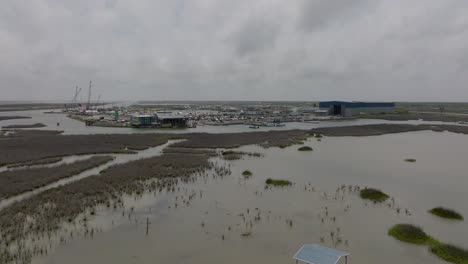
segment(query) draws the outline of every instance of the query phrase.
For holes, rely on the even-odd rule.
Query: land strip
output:
[[[34,124],[17,125],[10,125],[1,127],[4,129],[15,129],[32,128],[40,128],[45,127],[47,126],[41,123],[36,123]]]
[[[96,156],[88,159],[68,164],[63,164],[53,168],[37,168],[6,171],[0,173],[0,199],[8,198],[22,193],[27,192],[54,182],[58,180],[76,175],[84,171],[98,166],[110,161],[114,158],[110,156]]]
[[[8,120],[19,119],[29,119],[32,117],[20,116],[0,116],[0,121]]]

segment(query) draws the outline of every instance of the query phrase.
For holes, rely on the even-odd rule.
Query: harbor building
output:
[[[139,128],[151,127],[172,128],[182,128],[187,127],[188,118],[182,116],[170,114],[146,114],[144,115],[136,115],[132,116],[131,121],[131,126]]]
[[[333,101],[319,102],[319,108],[322,110],[327,110],[329,115],[335,116],[339,116],[350,117],[357,116],[361,114],[370,114],[393,113],[395,110],[395,103],[391,102],[355,102]]]

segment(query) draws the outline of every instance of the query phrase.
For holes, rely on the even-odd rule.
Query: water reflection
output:
[[[125,198],[126,207],[116,211],[100,210],[93,223],[105,230],[90,239],[75,239],[59,247],[56,252],[46,257],[35,259],[33,263],[237,263],[291,263],[292,254],[304,243],[319,243],[344,249],[352,254],[350,263],[445,263],[428,252],[426,248],[400,243],[386,234],[389,227],[397,223],[415,223],[425,228],[427,232],[445,241],[468,248],[468,223],[462,222],[456,223],[439,219],[427,214],[427,210],[435,206],[442,205],[454,208],[468,216],[468,207],[465,202],[467,181],[465,159],[468,149],[468,142],[465,135],[429,132],[412,132],[372,137],[360,137],[324,138],[321,142],[311,139],[305,144],[313,147],[315,151],[306,153],[297,151],[297,147],[264,149],[251,146],[239,148],[244,151],[261,152],[265,156],[261,158],[249,157],[243,160],[226,162],[221,160],[215,161],[228,166],[233,175],[224,177],[200,176],[187,183],[180,182],[175,191],[150,193],[138,198],[130,197]],[[394,197],[395,205],[375,205],[360,199],[353,188],[348,186],[377,187]],[[266,178],[288,179],[294,183],[293,187],[281,188],[265,188]],[[253,176],[247,179],[240,174],[246,169],[252,170]],[[418,159],[416,163],[403,162],[408,156]],[[145,218],[150,219],[149,232],[147,236]],[[193,197],[188,204],[184,203],[189,197]],[[246,232],[252,232],[247,236],[241,236]],[[411,214],[404,213],[407,208]]]

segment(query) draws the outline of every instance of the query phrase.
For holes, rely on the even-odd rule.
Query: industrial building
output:
[[[183,128],[187,127],[187,123],[188,119],[186,117],[177,115],[162,115],[158,114],[157,117],[160,127],[179,128]]]
[[[155,115],[133,115],[131,118],[131,125],[134,127],[155,127],[159,125],[159,124]]]
[[[327,110],[329,115],[337,116],[338,115],[342,116],[347,117],[357,116],[361,114],[372,114],[391,113],[395,111],[395,103],[389,102],[355,102],[333,101],[327,101],[325,102],[320,102],[318,107],[322,110]]]
[[[174,115],[160,114],[156,114],[152,115],[146,114],[148,115],[136,115],[132,116],[131,121],[131,125],[138,128],[149,127],[175,128],[187,127],[187,123],[188,119],[183,116]]]

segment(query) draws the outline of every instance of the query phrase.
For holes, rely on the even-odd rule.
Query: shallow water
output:
[[[242,147],[245,151],[263,152],[265,156],[261,158],[250,157],[237,161],[230,161],[232,175],[221,178],[200,177],[193,183],[179,183],[180,191],[173,192],[149,193],[138,199],[126,197],[126,214],[122,217],[122,210],[99,210],[93,222],[105,230],[91,239],[77,238],[59,246],[56,251],[48,256],[34,259],[33,263],[39,264],[50,263],[201,263],[293,263],[291,258],[301,245],[307,243],[321,243],[327,246],[333,246],[351,253],[350,263],[445,263],[430,253],[426,247],[414,246],[397,241],[387,235],[388,228],[397,223],[412,223],[422,226],[427,232],[440,240],[468,248],[468,222],[456,222],[439,219],[427,213],[428,209],[440,205],[453,208],[468,217],[466,162],[468,151],[468,141],[466,135],[447,133],[437,133],[428,131],[396,134],[371,137],[354,137],[324,138],[321,142],[311,139],[306,143],[315,149],[311,153],[297,152],[297,147],[264,149],[252,146]],[[394,208],[363,202],[355,192],[339,192],[335,201],[336,188],[343,184],[375,187],[379,188],[395,198],[396,204]],[[290,180],[296,184],[292,187],[266,190],[264,182],[269,177]],[[254,173],[250,179],[245,179],[240,175],[245,168]],[[192,194],[196,194],[188,206],[180,202]],[[145,235],[147,216],[150,220],[149,235]],[[403,162],[405,158],[416,158],[416,163]],[[248,238],[240,235],[247,231],[253,232]],[[128,217],[129,207],[135,207],[134,212]],[[405,215],[405,209],[409,210],[412,215]],[[336,244],[337,236],[343,241]],[[395,208],[401,208],[401,212],[397,213]],[[333,230],[334,243],[330,235]],[[331,218],[336,217],[335,223]]]
[[[101,127],[87,126],[82,122],[68,118],[65,114],[45,114],[46,110],[35,110],[33,111],[0,112],[0,115],[9,116],[29,116],[33,119],[21,119],[0,121],[0,126],[15,125],[20,125],[38,123],[44,123],[46,127],[33,129],[46,130],[59,130],[64,131],[64,134],[112,134],[151,133],[194,133],[198,132],[215,133],[233,133],[259,131],[302,129],[310,129],[320,127],[345,126],[390,123],[415,124],[452,124],[461,125],[456,123],[442,122],[410,121],[391,121],[368,119],[345,120],[339,121],[325,121],[304,123],[296,122],[286,122],[284,127],[261,127],[258,129],[250,129],[248,125],[213,126],[205,125],[201,125],[195,128],[181,129],[141,129],[129,128]]]

